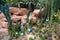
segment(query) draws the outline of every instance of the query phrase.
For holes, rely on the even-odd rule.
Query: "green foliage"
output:
[[[55,12],[56,11],[57,12],[60,7],[60,0],[54,0],[53,7]]]
[[[11,5],[11,0],[6,0],[7,4],[10,5]]]
[[[30,10],[27,12],[27,21],[26,19],[27,23],[29,22]]]
[[[29,23],[32,28],[34,22],[33,22],[32,18]]]
[[[12,27],[12,23],[9,13],[9,7],[6,2],[5,0],[3,2],[2,0],[0,1],[1,3],[0,2],[1,7],[0,5],[1,10],[5,16],[7,20],[10,27]]]
[[[43,36],[38,39],[39,40],[45,40],[45,36]]]
[[[39,29],[42,28],[43,24],[43,22],[41,20],[38,24],[37,22],[37,25]]]
[[[7,4],[10,6],[13,4],[17,4],[15,3],[20,2],[20,0],[6,0]]]
[[[53,22],[58,22],[58,16],[57,15],[53,15],[53,20],[52,18]]]
[[[16,24],[12,26],[12,30],[8,29],[10,30],[8,30],[11,37],[15,37],[16,35],[19,36],[20,28],[19,24],[17,22]],[[9,26],[9,28],[10,28],[10,27]]]
[[[60,23],[60,10],[58,10],[57,13],[55,13],[52,17],[52,21],[55,22]]]
[[[51,10],[53,10],[51,9],[51,0],[42,0],[42,1],[41,0],[32,0],[32,1],[31,0],[23,0],[24,2],[29,4],[29,7],[28,8],[29,8],[28,13],[27,13],[27,22],[29,24],[29,27],[33,25],[33,21],[32,20],[29,20],[29,17],[31,12],[30,11],[31,11],[30,9],[31,9],[31,3],[34,4],[35,7],[38,7],[39,6],[40,7],[39,5],[40,5],[40,3],[42,3],[45,4],[45,7],[46,7],[46,12],[45,13],[47,14],[45,16],[47,16],[47,17],[49,16],[49,17],[51,17]],[[9,30],[8,30],[11,37],[19,36],[20,35],[20,27],[22,26],[17,23],[15,25],[12,25],[12,22],[9,14],[9,8],[7,4],[2,2],[3,4],[1,4],[2,5],[2,10],[4,14],[6,16],[6,18],[9,24]],[[39,32],[41,32],[40,28],[42,28],[43,25],[43,22],[41,21],[39,23],[37,23],[38,29]],[[53,15],[53,22],[57,22],[58,21],[58,16],[55,15]],[[43,32],[48,33],[52,31],[50,29],[47,29]],[[15,4],[16,2],[19,2],[20,0],[12,0],[13,4]],[[13,5],[11,4],[11,0],[6,0],[9,5]],[[24,30],[27,30],[27,24],[24,25]],[[39,38],[39,40],[45,40],[45,37],[41,37],[41,38]],[[58,1],[57,2],[55,1],[57,4],[58,4],[57,7],[59,8],[59,6],[58,5],[59,5],[59,3],[57,3]],[[33,38],[29,38],[29,40],[33,40]],[[43,3],[43,1],[47,1]],[[57,12],[60,13],[60,12]],[[46,3],[46,2],[48,2]],[[4,4],[4,6],[3,5]],[[55,7],[56,8],[56,6]],[[47,15],[49,15],[47,16]],[[34,32],[33,33],[34,34]],[[27,1],[27,2],[26,1]],[[41,2],[40,1],[41,1]],[[59,1],[60,2],[60,1]],[[59,14],[58,14],[59,15]],[[59,20],[60,21],[60,20]]]
[[[22,26],[24,26],[24,31],[27,31],[27,24],[26,23]]]
[[[47,34],[53,31],[50,29],[46,29],[45,28],[44,33],[48,33]]]
[[[29,40],[33,40],[32,36],[31,38],[30,36]]]

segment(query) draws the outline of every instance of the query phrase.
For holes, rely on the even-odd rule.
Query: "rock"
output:
[[[10,36],[6,36],[8,35],[4,36],[2,40],[9,40],[10,38]]]
[[[33,22],[36,22],[36,17],[33,17]]]
[[[2,27],[7,29],[8,27],[8,22],[2,22]]]
[[[19,14],[19,8],[15,7],[10,7],[9,10],[10,8],[10,13],[17,14]]]
[[[8,29],[2,28],[0,30],[1,35],[0,33],[1,40],[8,40],[9,38],[8,33]]]
[[[27,22],[26,21],[27,16],[25,14],[23,17],[22,15],[21,21],[23,24]]]
[[[22,16],[12,16],[12,18],[11,16],[12,22],[16,22],[21,19]]]
[[[2,18],[1,21],[3,22],[7,22],[7,19],[6,18]]]
[[[39,15],[40,11],[40,9],[35,9],[33,12],[34,15]]]
[[[32,16],[29,16],[29,20],[33,19],[32,18]]]
[[[8,34],[8,29],[2,28],[0,29],[0,33],[2,33],[4,35]],[[5,33],[7,34],[4,34]]]
[[[29,20],[31,20],[32,18],[33,22],[36,22],[36,15],[35,17],[33,13],[31,13],[29,17]]]
[[[43,27],[41,30],[42,30],[43,33],[46,28],[44,27]]]
[[[12,13],[16,15],[25,15],[27,13],[27,9],[26,8],[22,8],[20,9],[16,7],[10,7],[10,13]]]
[[[36,30],[37,28],[36,24],[35,26],[34,24],[32,28]]]
[[[25,8],[21,8],[19,12],[20,15],[25,15],[27,13],[27,9]]]
[[[2,22],[0,20],[0,28],[2,28]]]
[[[29,20],[33,19],[34,15],[32,12],[29,17]]]
[[[35,9],[33,12],[34,16],[39,16],[40,12],[40,9]],[[41,10],[44,15],[45,9],[46,8],[42,8]]]
[[[42,12],[45,12],[45,8],[42,8]]]
[[[4,14],[2,12],[0,15],[0,19],[5,18]]]

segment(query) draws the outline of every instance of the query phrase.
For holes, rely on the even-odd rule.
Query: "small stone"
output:
[[[2,22],[2,27],[7,29],[8,27],[8,22]]]
[[[23,31],[21,34],[22,35],[24,35]]]
[[[48,20],[50,19],[46,19],[46,22],[50,21]]]
[[[16,36],[18,33],[19,32],[16,32]]]
[[[28,28],[28,32],[31,32],[31,30],[32,29]]]

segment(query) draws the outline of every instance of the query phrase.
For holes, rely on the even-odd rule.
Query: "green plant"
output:
[[[20,28],[19,24],[17,22],[16,24],[11,27],[13,27],[11,31],[10,28],[8,31],[10,36],[12,37],[16,37],[19,36]]]
[[[9,6],[13,6],[11,5],[18,3],[16,2],[20,2],[20,0],[6,0],[6,1]]]
[[[33,40],[32,36],[31,38],[30,36],[29,40]]]
[[[46,29],[45,28],[44,33],[48,34],[49,33],[53,31],[50,29]]]
[[[53,22],[58,22],[58,16],[57,15],[53,15],[53,20],[52,18]]]
[[[40,36],[38,40],[45,40],[45,36],[42,36],[41,38]]]
[[[27,31],[27,24],[26,23],[22,26],[24,26],[24,31]]]
[[[32,27],[34,23],[32,19],[31,19],[29,23],[31,27]]]
[[[59,7],[60,8],[59,4],[60,6],[60,0],[54,0],[53,7],[54,11],[57,12],[58,10],[59,9],[60,11]]]
[[[37,24],[37,25],[39,29],[42,28],[43,24],[42,21],[38,23]]]
[[[13,30],[11,29],[12,25],[12,21],[9,14],[9,7],[6,2],[6,0],[1,0],[0,3],[0,7],[1,13],[2,11],[5,16],[8,22],[10,29]]]

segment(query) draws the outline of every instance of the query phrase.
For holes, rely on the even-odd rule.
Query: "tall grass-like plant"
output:
[[[18,26],[19,28],[18,24],[14,25],[16,26],[12,25],[12,21],[10,16],[9,13],[9,7],[6,2],[7,1],[1,1],[3,0],[0,1],[0,5],[1,13],[2,11],[5,16],[7,20],[9,25],[8,30],[10,36],[13,37],[17,34],[14,34],[19,31]],[[12,29],[12,27],[13,27],[13,28]]]
[[[9,13],[9,7],[6,2],[7,1],[3,1],[1,0],[0,3],[0,8],[3,13],[5,16],[8,22],[10,27],[12,27],[12,23]]]
[[[18,3],[16,2],[20,2],[20,0],[6,0],[6,1],[9,6],[13,6],[11,5]]]
[[[11,0],[6,0],[7,2],[7,3],[5,1],[0,0],[0,9],[3,9],[0,11],[2,11],[6,18],[9,24],[9,28],[10,34],[12,37],[15,35],[15,31],[17,35],[17,30],[19,32],[21,30],[17,29],[19,28],[17,23],[15,26],[12,25],[12,23],[9,13],[9,6],[7,5],[8,4],[6,3],[11,4]],[[31,24],[32,23],[29,24],[30,21],[29,18],[31,11],[31,3],[33,3],[36,9],[37,7],[38,9],[38,5],[39,7],[41,15],[42,13],[41,9],[43,8],[41,8],[43,1],[39,0],[38,1],[36,0],[21,0],[24,1],[26,3],[27,1],[28,5],[28,9],[29,9],[27,13],[27,24],[28,22],[27,26],[29,26],[26,28],[30,28],[31,27],[33,23]],[[52,12],[53,8],[52,10],[52,2],[51,4],[52,0],[46,0],[45,4],[46,12],[45,10],[46,15],[45,13],[45,18],[50,18],[48,19],[52,21],[49,21],[52,23],[53,20],[52,20],[52,16],[50,15],[54,14]],[[41,18],[41,20],[38,24],[37,22],[38,26],[39,29],[42,28],[43,22]],[[14,1],[16,0],[12,0],[13,4],[17,2],[19,2],[19,0]],[[23,30],[23,26],[21,26],[22,28],[21,29]],[[40,4],[41,2],[41,6]],[[13,28],[11,27],[13,26]],[[57,3],[57,2],[56,1],[56,3]],[[56,7],[55,6],[55,8],[56,8]],[[48,15],[48,16],[47,17],[47,15]],[[42,16],[41,17],[42,19]],[[30,25],[31,25],[31,26],[30,27]],[[46,31],[47,31],[47,30],[46,29]],[[48,30],[48,32],[49,32],[49,31]],[[18,34],[19,34],[20,33],[18,33]],[[43,40],[43,39],[42,38],[42,40]]]
[[[9,25],[8,30],[9,33],[12,38],[15,32],[12,27],[14,27],[12,25],[12,21],[10,16],[9,13],[9,7],[6,2],[6,0],[2,1],[4,0],[0,0],[0,5],[1,13],[2,11],[5,16],[7,20]]]

